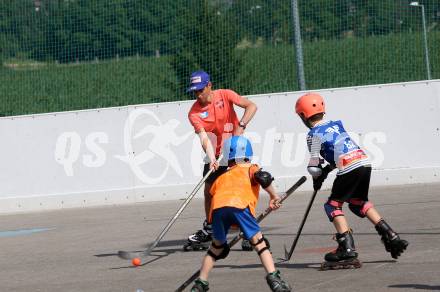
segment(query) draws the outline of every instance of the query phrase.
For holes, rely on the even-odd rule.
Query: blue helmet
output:
[[[223,147],[223,152],[225,156],[228,156],[228,160],[240,160],[247,159],[252,160],[253,152],[251,142],[246,138],[242,136],[232,136],[224,142]]]

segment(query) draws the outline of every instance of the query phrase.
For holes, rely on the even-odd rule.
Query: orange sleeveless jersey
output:
[[[228,171],[217,178],[211,187],[210,192],[212,197],[211,204],[211,209],[208,221],[211,222],[213,210],[224,207],[234,207],[240,209],[244,209],[248,207],[255,218],[255,210],[259,196],[260,185],[254,181],[254,173],[260,169],[258,165],[247,163],[245,164],[239,164],[232,167]]]

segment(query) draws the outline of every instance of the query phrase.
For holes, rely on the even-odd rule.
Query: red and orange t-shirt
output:
[[[238,123],[238,119],[233,107],[233,104],[238,104],[240,96],[232,90],[224,89],[220,89],[212,91],[213,96],[211,102],[207,105],[203,107],[196,101],[191,108],[188,114],[189,120],[194,128],[195,132],[199,133],[202,129],[210,135],[209,133],[212,133],[216,140],[215,144],[216,156],[220,154],[223,141],[223,138],[231,136]],[[210,137],[212,142],[212,137]]]

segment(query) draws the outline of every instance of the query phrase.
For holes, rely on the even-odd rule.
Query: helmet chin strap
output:
[[[300,114],[301,119],[307,128],[308,127],[310,129],[314,126],[310,123],[308,119],[306,119],[301,115]]]

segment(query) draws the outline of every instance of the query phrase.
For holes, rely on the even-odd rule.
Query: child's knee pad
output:
[[[368,201],[364,201],[359,199],[353,199],[349,200],[349,209],[356,215],[361,218],[363,218],[365,217],[368,210],[373,207],[373,204],[372,203]]]
[[[208,255],[214,259],[214,261],[215,261],[226,258],[228,255],[230,251],[230,247],[229,246],[226,242],[223,244],[219,246],[214,244],[214,242],[212,242],[211,247],[208,251],[207,254]],[[218,255],[215,254],[211,249],[211,248],[218,249],[216,250],[220,249],[222,250],[220,254]]]
[[[327,215],[331,223],[332,221],[333,223],[334,218],[338,216],[343,216],[344,214],[342,210],[343,202],[340,202],[329,199],[324,205],[324,208]]]
[[[258,255],[261,255],[264,251],[269,250],[270,253],[270,244],[268,240],[263,236],[254,244],[250,241],[250,243],[255,249],[257,251]],[[257,250],[257,245],[258,245],[264,242],[265,243],[265,247],[262,248]]]

